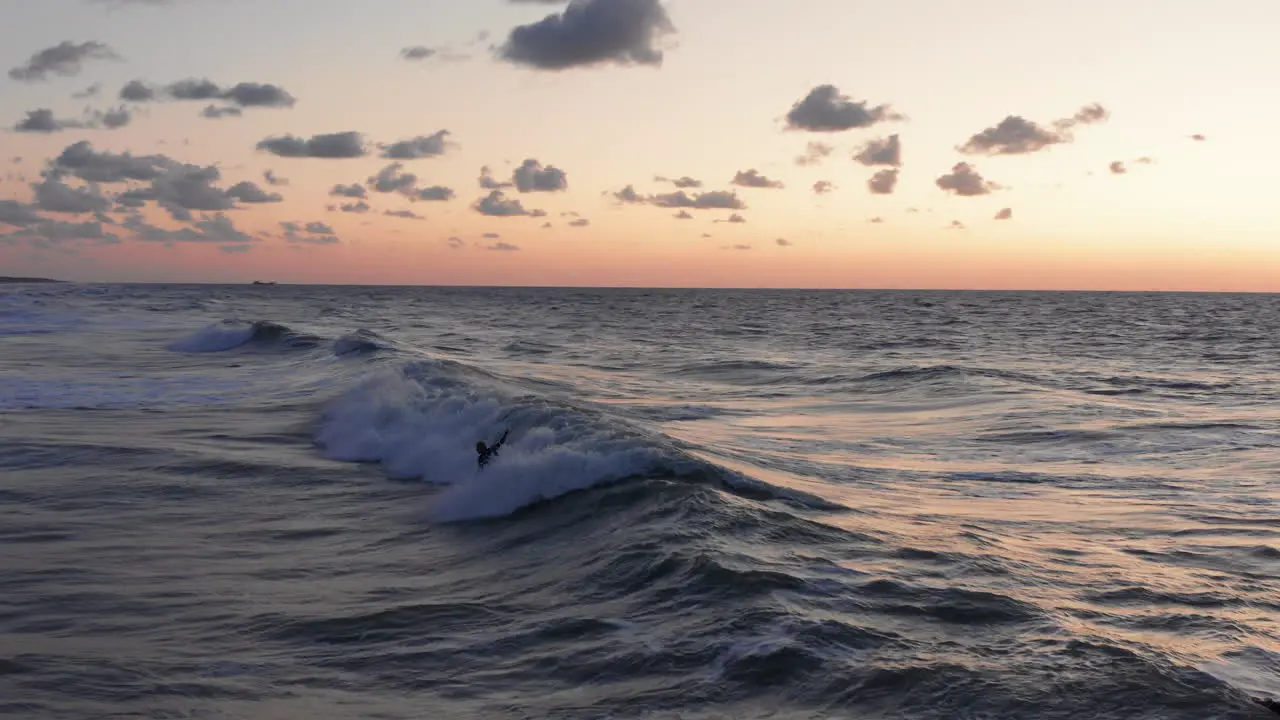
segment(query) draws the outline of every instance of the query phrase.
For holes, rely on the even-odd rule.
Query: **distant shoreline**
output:
[[[46,278],[32,277],[12,277],[0,276],[0,284],[40,283],[63,283],[67,281]]]

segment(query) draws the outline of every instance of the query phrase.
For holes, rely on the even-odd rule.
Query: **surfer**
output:
[[[484,469],[491,459],[497,455],[500,448],[504,443],[509,433],[509,428],[503,434],[496,444],[490,447],[483,441],[478,441],[476,445],[476,450],[478,454],[478,465],[480,469]]]

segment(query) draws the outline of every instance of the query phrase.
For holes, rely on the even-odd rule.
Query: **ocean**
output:
[[[1253,699],[1280,698],[1280,296],[1223,294],[419,288],[55,284],[0,286],[0,716],[25,719],[146,718],[340,719],[461,718],[1098,718],[1274,718]],[[495,441],[508,429],[510,438],[482,472],[474,444]]]

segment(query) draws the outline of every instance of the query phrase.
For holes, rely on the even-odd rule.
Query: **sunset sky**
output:
[[[0,126],[0,274],[101,281],[517,285],[1235,290],[1280,291],[1280,102],[1276,98],[1280,4],[1271,1],[1079,0],[1073,2],[884,0],[369,0],[0,0]]]

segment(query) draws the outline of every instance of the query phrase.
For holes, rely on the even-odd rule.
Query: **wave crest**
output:
[[[342,461],[380,463],[392,477],[423,480],[449,487],[435,499],[432,515],[441,522],[500,517],[537,502],[598,485],[648,473],[676,471],[693,464],[633,428],[598,414],[535,395],[522,395],[496,378],[459,364],[441,360],[412,361],[395,372],[377,374],[341,396],[326,409],[315,439],[328,457]],[[482,471],[477,467],[476,441],[493,442],[508,428],[511,434],[496,459]]]
[[[224,320],[205,327],[193,334],[169,344],[166,348],[174,352],[193,353],[213,353],[230,351],[247,345],[276,346],[295,348],[313,348],[321,341],[317,337],[295,331],[284,325],[267,321],[246,322],[237,320]]]
[[[641,476],[656,476],[713,479],[736,494],[810,505],[818,501],[799,493],[741,476],[683,453],[665,436],[646,432],[606,413],[522,390],[518,385],[459,363],[435,359],[410,362],[394,371],[376,373],[332,402],[324,411],[314,439],[327,457],[340,461],[378,463],[393,477],[425,481],[447,487],[433,499],[431,514],[435,521],[451,522],[503,517],[529,506],[573,492]],[[498,456],[483,471],[477,467],[476,441],[493,442],[509,428],[510,434]]]
[[[333,351],[335,356],[364,355],[391,348],[390,344],[379,335],[372,331],[362,329],[334,340]]]

